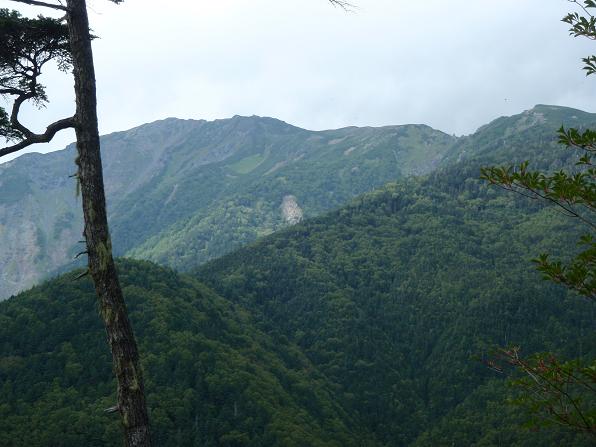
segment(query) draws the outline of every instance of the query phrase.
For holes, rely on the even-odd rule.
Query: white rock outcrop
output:
[[[280,206],[282,213],[283,218],[287,224],[293,225],[299,223],[303,218],[303,213],[302,209],[298,205],[296,197],[292,195],[286,195],[283,199],[282,203]]]

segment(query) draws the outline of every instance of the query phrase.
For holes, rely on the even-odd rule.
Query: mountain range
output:
[[[573,167],[573,154],[557,145],[556,130],[561,124],[596,128],[596,115],[562,107],[538,106],[517,116],[499,118],[468,137],[454,138],[421,125],[308,132],[268,118],[236,118],[212,123],[168,120],[104,138],[106,167],[115,244],[124,252],[179,268],[184,274],[146,261],[123,259],[118,265],[140,347],[153,428],[158,445],[247,446],[565,446],[588,447],[592,439],[558,428],[536,432],[522,429],[525,413],[507,403],[516,393],[506,386],[506,375],[484,366],[496,346],[520,345],[524,355],[547,350],[565,358],[593,359],[595,355],[593,306],[562,287],[543,281],[529,261],[542,251],[563,257],[584,230],[578,223],[536,202],[506,194],[479,181],[480,166],[532,160],[532,166],[551,171]],[[73,281],[78,271],[53,278],[0,304],[0,446],[104,446],[119,442],[118,420],[102,412],[113,404],[115,386],[90,281]],[[45,164],[45,156],[29,155],[0,166],[0,189],[13,192],[0,209],[16,211],[50,183],[51,166],[67,174],[68,149]],[[155,155],[126,154],[127,138],[155,143]],[[46,247],[76,227],[62,222],[46,232]],[[54,188],[76,203],[67,175]],[[167,135],[163,128],[170,121],[180,129]],[[218,135],[228,146],[208,145]],[[255,144],[241,143],[252,130]],[[173,143],[160,152],[160,141]]]
[[[455,138],[425,126],[392,126],[381,128],[350,128],[319,132],[307,131],[270,118],[235,117],[214,122],[168,119],[102,137],[106,189],[115,253],[151,260],[185,270],[187,265],[212,259],[287,225],[342,205],[359,194],[406,175],[427,173],[436,167]],[[64,150],[46,154],[28,154],[0,166],[0,246],[4,247],[0,265],[0,296],[5,298],[55,273],[72,268],[74,256],[81,250],[82,219],[74,174],[75,151],[72,145]]]
[[[168,119],[102,137],[106,190],[115,254],[150,260],[186,272],[198,264],[218,257],[279,229],[346,204],[354,197],[401,178],[427,174],[440,167],[483,151],[486,162],[493,160],[488,154],[523,142],[533,141],[539,149],[544,141],[551,141],[554,129],[564,123],[583,125],[594,120],[594,116],[577,110],[550,106],[538,106],[520,115],[498,119],[469,136],[457,138],[423,125],[350,128],[316,132],[304,130],[271,118],[243,117],[212,121]],[[4,248],[0,261],[0,300],[38,283],[42,279],[78,266],[74,256],[81,251],[82,218],[74,173],[74,149],[72,145],[63,150],[47,154],[27,154],[0,166],[0,245]]]

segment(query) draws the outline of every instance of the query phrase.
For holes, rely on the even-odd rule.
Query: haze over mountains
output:
[[[186,275],[143,261],[123,260],[119,267],[140,347],[153,426],[158,445],[269,446],[436,446],[440,445],[589,446],[591,439],[563,430],[530,432],[519,429],[524,415],[506,404],[509,392],[501,376],[477,361],[487,357],[494,346],[521,345],[524,353],[548,350],[567,358],[595,357],[593,308],[563,288],[542,281],[528,260],[544,250],[557,255],[573,244],[583,228],[550,209],[487,186],[478,179],[480,166],[532,159],[534,166],[549,170],[573,166],[572,154],[556,144],[556,129],[562,124],[595,128],[596,115],[562,107],[538,106],[519,115],[497,119],[466,138],[454,138],[421,125],[310,132],[267,118],[237,118],[210,123],[168,120],[105,137],[107,182],[110,193],[115,243],[124,251],[184,268]],[[0,445],[112,445],[119,439],[118,422],[102,412],[113,403],[114,384],[90,282],[73,280],[72,271],[0,304]],[[17,219],[25,202],[38,220],[51,214],[50,189],[62,192],[63,217],[74,204],[73,185],[67,178],[69,153],[30,156],[29,168],[16,162],[0,166],[0,180],[13,189],[14,202],[3,201],[0,209]],[[46,239],[72,231],[55,217]],[[41,219],[23,226],[44,229]],[[65,177],[52,183],[51,169]],[[246,247],[235,248],[280,228]],[[44,199],[47,211],[36,211]]]

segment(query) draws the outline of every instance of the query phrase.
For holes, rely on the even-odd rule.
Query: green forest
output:
[[[198,269],[197,276],[222,294],[253,310],[263,327],[298,344],[312,361],[335,383],[345,402],[379,438],[380,445],[520,445],[572,445],[583,441],[545,439],[519,431],[520,419],[512,416],[505,402],[510,395],[500,375],[488,369],[479,359],[490,357],[495,346],[520,345],[526,353],[550,350],[571,358],[593,359],[595,322],[592,303],[582,301],[562,287],[545,283],[529,262],[533,254],[546,250],[558,254],[573,244],[579,230],[552,210],[529,206],[523,198],[514,201],[470,176],[479,167],[472,161],[437,174],[424,181],[389,186],[323,218],[300,225]]]
[[[9,0],[23,9],[0,9],[0,447],[593,447],[596,437],[596,114],[558,105],[539,104],[518,114],[538,97],[581,107],[594,99],[582,83],[563,85],[572,57],[582,62],[585,75],[596,74],[596,54],[582,58],[542,29],[544,17],[560,13],[560,5],[511,4],[372,2],[363,10],[348,0],[318,0],[318,6],[263,0],[258,2],[173,2],[156,14],[148,1],[110,22],[113,12],[85,0]],[[569,0],[560,19],[570,36],[596,41],[596,0]],[[219,116],[234,109],[285,113],[320,130],[308,130],[268,116],[238,116],[215,120],[163,118],[190,108],[195,116]],[[76,141],[62,150],[30,154],[39,143],[55,143],[60,131],[70,131]],[[397,117],[416,124],[419,116],[450,131],[439,131],[425,124],[386,125]],[[31,114],[31,106],[44,110],[51,99],[63,95],[47,115]],[[133,128],[99,137],[113,122]],[[69,93],[51,76],[68,74]],[[343,15],[333,26],[328,20],[329,10]],[[120,8],[124,0],[110,0],[105,8]],[[544,63],[553,52],[564,62]],[[106,28],[122,32],[114,41]]]
[[[359,197],[349,205],[274,234],[226,256],[197,267],[186,275],[145,262],[121,259],[119,269],[141,351],[151,418],[158,445],[287,446],[371,446],[506,445],[510,446],[591,445],[590,437],[562,428],[531,430],[522,427],[528,418],[521,409],[508,403],[519,391],[507,384],[512,372],[501,373],[485,366],[498,346],[517,345],[527,354],[549,350],[565,358],[594,359],[596,321],[593,305],[563,287],[544,281],[529,260],[544,251],[565,257],[582,228],[550,207],[499,191],[478,178],[483,164],[532,157],[540,168],[552,170],[572,163],[569,153],[560,150],[549,126],[521,131],[504,146],[499,137],[528,116],[519,116],[494,122],[464,144],[476,150],[425,177],[407,179]],[[119,436],[118,418],[102,412],[115,401],[109,354],[89,281],[77,279],[75,270],[0,304],[0,386],[0,446],[67,446],[116,444]],[[549,123],[578,111],[552,109]],[[531,113],[549,113],[545,105]]]
[[[298,348],[288,342],[281,345],[258,328],[248,312],[219,296],[193,279],[146,262],[122,260],[118,266],[142,352],[147,393],[157,444],[166,446],[323,445],[328,446],[359,445],[352,418],[336,401],[326,380]],[[0,410],[0,446],[92,446],[117,445],[121,436],[119,420],[103,411],[115,403],[110,357],[101,323],[97,316],[92,285],[87,281],[74,282],[72,274],[67,274],[2,304],[0,332],[2,355],[0,366],[2,388]]]

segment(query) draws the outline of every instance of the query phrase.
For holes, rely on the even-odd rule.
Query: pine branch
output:
[[[337,6],[347,11],[352,9],[354,6],[354,5],[346,1],[342,0],[329,0],[329,1],[333,6]]]

